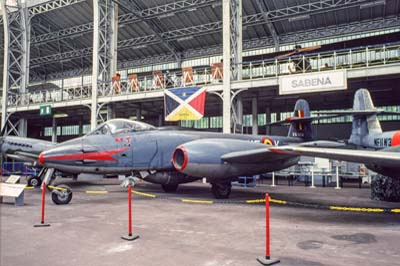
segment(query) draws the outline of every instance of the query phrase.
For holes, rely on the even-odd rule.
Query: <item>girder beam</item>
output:
[[[267,8],[262,0],[256,0],[256,3],[260,11],[261,11],[265,22],[271,35],[272,39],[274,42],[275,50],[278,51],[279,49],[279,41],[278,34],[275,28],[275,27],[271,21],[271,20],[268,15],[268,11]]]
[[[319,1],[311,2],[283,8],[269,11],[267,13],[268,18],[273,22],[276,21],[287,19],[290,17],[298,16],[306,14],[312,14],[330,11],[330,10],[335,9],[335,10],[347,8],[355,6],[359,6],[367,2],[369,2],[372,0],[321,0]]]
[[[55,1],[50,1],[43,3],[30,7],[29,8],[29,13],[30,15],[34,15],[41,14],[47,12],[67,6],[75,4],[86,1],[87,0],[53,0]]]
[[[118,25],[124,25],[132,23],[139,22],[141,17],[147,19],[159,17],[166,15],[184,11],[189,9],[198,8],[214,4],[215,3],[221,0],[185,0],[181,1],[177,1],[163,5],[153,7],[145,9],[139,11],[139,16],[135,14],[131,13],[125,14],[118,16]],[[33,38],[32,39],[32,43],[39,43],[51,41],[60,38],[64,38],[84,33],[93,31],[93,23],[92,22],[80,25],[79,25],[53,32],[39,35]]]
[[[175,47],[167,40],[162,37],[163,31],[159,25],[154,21],[150,19],[146,19],[146,18],[142,13],[143,9],[135,2],[130,0],[119,0],[118,2],[119,6],[123,7],[129,12],[137,16],[140,21],[144,23],[154,32],[154,36],[175,56],[177,62],[180,62],[181,60],[180,56]]]
[[[264,9],[260,9],[262,13],[248,16],[244,18],[243,24],[253,21],[256,23],[265,23],[270,31],[273,38],[276,38],[273,27],[274,22],[296,16],[326,12],[335,8],[340,8],[341,9],[363,4],[369,0],[321,0],[321,1],[298,5],[285,8],[267,11]],[[118,18],[119,25],[124,25],[140,21],[140,17],[147,19],[158,17],[175,12],[180,12],[186,10],[213,4],[219,0],[210,1],[204,0],[187,0],[185,1],[179,1],[146,9],[140,10],[136,14],[132,13],[121,15]],[[40,43],[81,34],[87,32],[93,31],[93,23],[87,23],[56,31],[36,36],[32,38],[32,43]],[[217,27],[219,23],[222,28],[222,21],[218,23],[211,23],[203,25],[199,25],[198,27]],[[260,0],[256,0],[258,5]]]
[[[370,32],[383,29],[396,28],[400,26],[400,16],[381,18],[382,19],[369,20],[327,27],[312,29],[306,31],[279,35],[279,40],[280,44],[292,43],[302,41],[339,36],[351,35],[355,33],[364,32]],[[77,58],[82,56],[86,57],[92,54],[93,49],[90,47],[85,49],[69,51],[64,53],[35,58],[31,58],[31,65],[35,65],[46,64],[61,60]],[[118,48],[119,50],[131,47],[139,44],[144,45],[157,43],[157,40],[151,35],[118,42]],[[182,58],[190,58],[217,54],[221,54],[222,48],[219,46],[182,52]],[[157,55],[151,59],[147,58],[140,59],[127,62],[118,62],[119,66],[129,67],[139,65],[145,63],[157,63],[164,62],[163,59],[170,59],[170,55]],[[261,38],[253,40],[245,40],[243,43],[243,49],[252,49],[260,47],[269,47],[274,45],[272,38]],[[202,29],[198,28],[197,35],[213,32],[218,32],[222,30],[221,25],[218,21],[218,27],[205,27]],[[243,19],[249,23],[249,24],[243,22],[243,25],[258,23],[254,16],[249,16]],[[188,35],[179,35],[176,30],[166,33],[176,39]],[[193,27],[181,29],[184,32],[194,32]]]

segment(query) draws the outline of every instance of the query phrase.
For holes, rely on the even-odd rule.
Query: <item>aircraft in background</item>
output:
[[[7,158],[19,161],[28,162],[35,164],[40,153],[45,150],[55,147],[56,143],[47,141],[30,138],[21,137],[17,136],[4,136],[4,128],[0,138],[0,150],[2,155]],[[27,181],[29,186],[39,186],[41,182],[37,176],[29,176]]]
[[[353,117],[351,135],[347,142],[347,149],[308,147],[296,145],[290,145],[270,148],[270,150],[280,154],[284,154],[298,156],[302,155],[306,156],[319,157],[344,161],[361,163],[365,164],[367,168],[382,175],[371,184],[372,192],[372,198],[383,200],[400,201],[400,130],[394,131],[383,132],[379,121],[376,115],[400,115],[400,112],[395,112],[381,111],[376,109],[371,98],[369,91],[365,89],[360,89],[356,91],[354,98],[353,110],[333,112],[321,112],[318,114],[343,116],[350,115]]]

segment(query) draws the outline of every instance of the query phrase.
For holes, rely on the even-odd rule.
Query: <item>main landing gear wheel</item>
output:
[[[42,182],[42,180],[37,176],[29,176],[27,180],[27,182],[28,186],[39,187],[41,186]]]
[[[163,184],[162,187],[165,192],[170,193],[176,192],[177,188],[178,188],[178,184]]]
[[[68,186],[64,185],[60,185],[56,187],[62,189],[54,189],[51,194],[52,199],[55,204],[60,205],[68,204],[72,199],[72,191]]]
[[[212,187],[212,192],[215,198],[218,199],[227,199],[229,196],[231,192],[231,187],[232,187],[231,183],[211,183]]]

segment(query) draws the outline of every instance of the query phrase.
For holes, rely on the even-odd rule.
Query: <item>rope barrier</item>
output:
[[[296,207],[322,209],[334,211],[354,212],[367,213],[385,213],[400,214],[400,208],[388,208],[366,207],[343,206],[329,205],[325,205],[310,203],[294,202],[272,198],[270,197],[268,202],[280,205],[284,205]],[[132,190],[131,193],[140,196],[148,198],[157,199],[175,200],[183,203],[204,204],[265,204],[265,199],[261,198],[259,199],[237,200],[212,200],[190,199],[185,199],[173,197],[165,195],[159,195]],[[83,193],[97,195],[103,195],[111,193],[119,193],[122,191],[88,190],[74,190],[73,192]],[[65,188],[53,186],[48,186],[49,188],[63,191],[67,190]],[[27,187],[24,189],[30,190],[34,189],[34,187]]]

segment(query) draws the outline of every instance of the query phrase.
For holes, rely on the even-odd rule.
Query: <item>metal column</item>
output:
[[[142,106],[143,105],[139,104],[136,110],[136,121],[141,121],[142,119],[141,120],[142,116]]]
[[[107,106],[107,120],[113,119],[116,118],[115,109],[115,105],[113,103],[109,103]]]
[[[55,117],[53,117],[52,120],[52,142],[57,142],[57,122]]]
[[[258,113],[257,98],[252,98],[252,134],[254,135],[258,135]]]
[[[1,1],[2,14],[4,29],[4,54],[3,77],[2,110],[1,127],[6,126],[8,116],[7,109],[8,93],[11,88],[16,89],[22,94],[25,93],[29,80],[29,59],[30,37],[30,20],[28,14],[28,10],[26,7],[26,3],[22,4],[21,0],[18,0],[12,5],[6,1]],[[27,132],[27,123],[26,119],[20,119],[18,129],[18,135],[22,136],[26,136]],[[24,97],[20,97],[21,101],[29,101]],[[14,125],[9,126],[14,127]]]
[[[231,75],[230,70],[231,48],[230,31],[231,27],[230,20],[230,8],[231,10],[230,4],[232,0],[222,0],[223,2],[223,36],[223,72],[224,70],[223,77],[223,133],[231,133]]]
[[[93,54],[92,77],[92,92],[91,115],[91,125],[92,129],[96,127],[97,123],[98,106],[97,99],[99,94],[104,96],[111,91],[111,79],[116,70],[116,49],[117,27],[116,4],[111,0],[93,0],[94,25],[93,40]]]
[[[242,0],[222,0],[223,18],[223,68],[224,72],[223,77],[223,133],[231,133],[232,118],[231,113],[232,104],[231,103],[231,79],[241,79],[242,46]]]
[[[230,30],[231,34],[231,44],[232,61],[231,59],[232,80],[242,80],[242,49],[243,51],[242,44],[242,0],[231,0],[231,26]]]
[[[265,134],[271,134],[271,126],[268,126],[269,123],[271,123],[271,108],[269,107],[267,107],[265,111],[266,116],[265,120],[267,125],[266,127],[266,131]]]
[[[236,95],[235,99],[232,101],[233,105],[233,119],[234,129],[233,133],[238,133],[243,134],[243,100],[241,96],[242,95]]]

